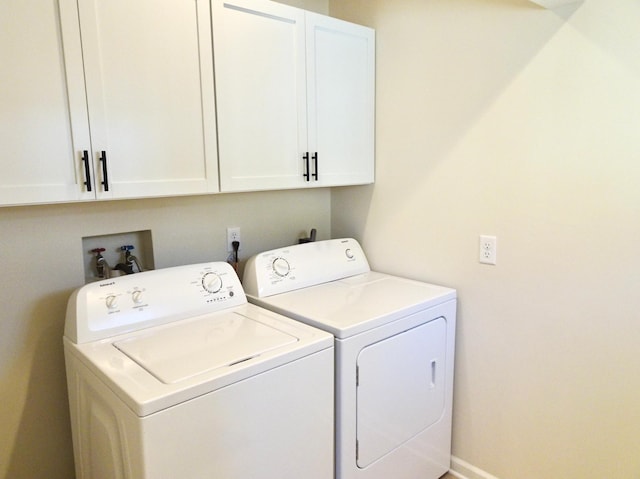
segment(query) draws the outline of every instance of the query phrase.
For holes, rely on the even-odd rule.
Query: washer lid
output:
[[[183,322],[143,335],[115,342],[114,346],[163,383],[172,384],[208,371],[231,366],[258,356],[264,353],[298,341],[296,337],[237,313],[223,315],[207,316],[187,323]]]

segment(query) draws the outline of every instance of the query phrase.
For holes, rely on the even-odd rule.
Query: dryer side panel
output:
[[[431,321],[365,347],[358,356],[357,415],[357,464],[359,468],[365,468],[402,445],[439,420],[445,409],[445,385],[447,324],[442,316]]]

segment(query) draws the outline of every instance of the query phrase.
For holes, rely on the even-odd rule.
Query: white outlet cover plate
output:
[[[497,258],[497,238],[494,236],[484,235],[480,235],[479,242],[479,262],[485,264],[495,265]]]
[[[233,249],[232,242],[235,241],[241,242],[240,235],[240,227],[228,227],[227,230],[227,251],[232,253]]]

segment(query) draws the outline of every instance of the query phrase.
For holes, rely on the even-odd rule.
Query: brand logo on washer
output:
[[[98,286],[103,287],[110,286],[115,284],[115,281],[112,281],[108,283],[102,283]]]

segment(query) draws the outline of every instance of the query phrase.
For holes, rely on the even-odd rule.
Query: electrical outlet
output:
[[[241,239],[240,238],[240,227],[227,227],[227,251],[232,253],[233,249],[232,242],[237,240],[240,244]]]
[[[488,264],[495,265],[497,256],[497,238],[494,236],[480,235],[479,244],[479,262],[484,264]]]

